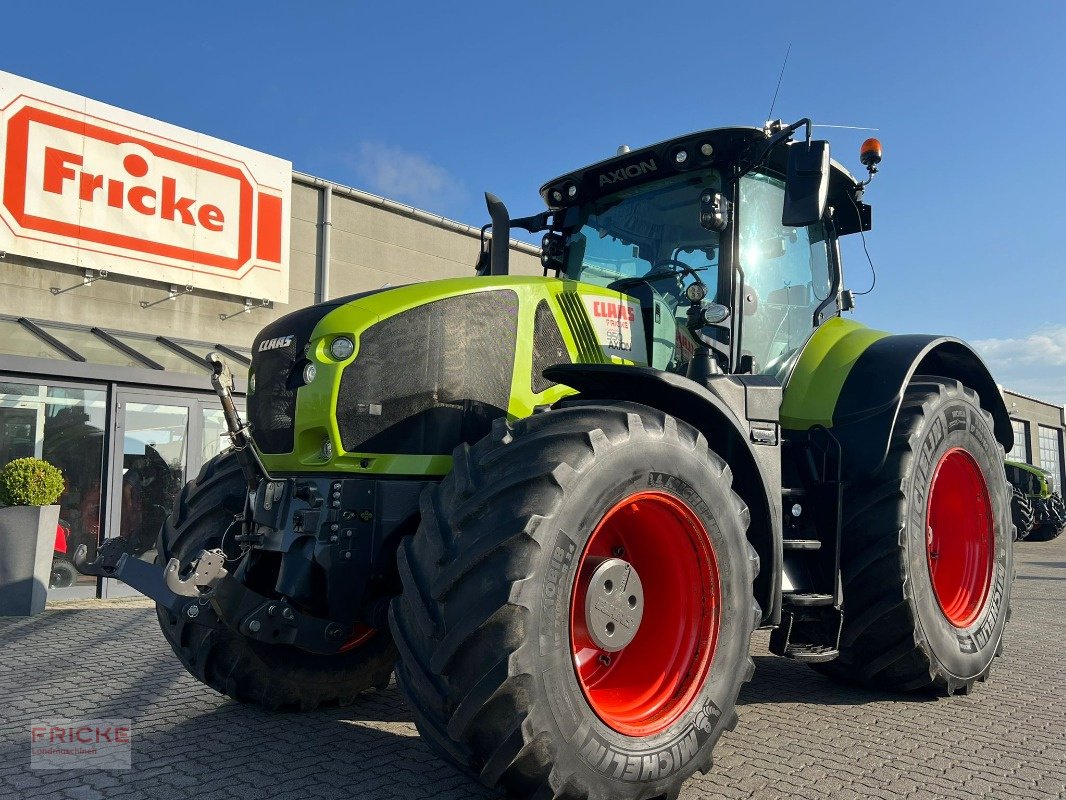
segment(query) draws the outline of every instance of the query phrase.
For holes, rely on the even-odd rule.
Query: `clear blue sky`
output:
[[[636,147],[703,127],[764,122],[786,45],[793,45],[774,117],[878,128],[886,152],[882,171],[868,192],[876,223],[867,240],[879,272],[876,291],[861,299],[856,318],[890,331],[948,332],[978,342],[1001,383],[1066,403],[1066,293],[1064,273],[1066,94],[1066,3],[963,3],[579,3],[562,3],[274,3],[146,4],[22,3],[5,7],[0,68],[291,160],[296,169],[393,197],[475,225],[485,218],[480,192],[489,189],[505,199],[515,216],[540,210],[539,184],[576,166],[611,155],[621,142]],[[857,149],[866,132],[825,130],[836,159],[858,172]],[[869,287],[869,269],[856,240],[845,247],[848,282],[855,290]]]

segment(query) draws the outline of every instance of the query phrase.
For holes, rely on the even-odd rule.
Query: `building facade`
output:
[[[241,397],[252,339],[264,325],[297,308],[369,289],[439,278],[472,275],[481,245],[480,229],[361,191],[292,171],[290,164],[159,123],[0,72],[0,177],[3,187],[0,209],[0,465],[23,456],[44,457],[61,468],[66,479],[56,560],[69,560],[80,543],[93,552],[103,538],[125,536],[141,557],[152,558],[156,533],[178,490],[226,443],[222,413],[210,386],[206,354],[215,349],[231,361]],[[123,594],[123,587],[82,577],[73,585],[55,585],[51,598]],[[511,241],[512,272],[540,274],[539,251],[526,243]],[[224,235],[229,222],[239,223],[233,240],[213,242],[207,234]]]
[[[1063,443],[1066,438],[1066,408],[1005,389],[1002,394],[1012,421],[1015,439],[1014,449],[1007,455],[1009,459],[1038,466],[1052,473],[1055,479],[1055,491],[1063,493],[1063,478],[1066,474],[1066,448]]]

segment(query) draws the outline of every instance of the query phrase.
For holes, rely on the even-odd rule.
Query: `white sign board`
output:
[[[647,355],[640,306],[638,302],[625,299],[620,295],[616,301],[602,296],[582,294],[581,298],[589,315],[598,340],[605,354],[640,364],[647,364]]]
[[[0,250],[34,258],[251,298],[287,302],[290,204],[292,168],[289,162],[0,71]]]

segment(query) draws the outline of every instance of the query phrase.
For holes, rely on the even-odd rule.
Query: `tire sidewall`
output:
[[[730,719],[740,683],[748,677],[748,651],[753,624],[752,573],[744,526],[738,515],[728,479],[710,475],[705,443],[700,437],[694,451],[667,436],[659,440],[636,436],[600,455],[569,487],[559,510],[541,523],[537,537],[544,547],[535,569],[537,578],[527,584],[537,588],[529,643],[536,648],[534,684],[538,698],[532,705],[537,728],[549,727],[552,740],[570,745],[557,751],[554,759],[568,773],[578,772],[590,780],[614,782],[632,792],[634,783],[668,785],[686,777],[709,758],[709,751]],[[578,566],[587,542],[603,515],[628,495],[650,491],[662,492],[684,501],[703,523],[715,552],[722,593],[718,640],[708,676],[689,708],[666,730],[641,738],[625,736],[602,723],[587,702],[574,669],[569,636],[570,605]]]
[[[909,596],[917,621],[917,625],[938,665],[954,677],[966,680],[982,675],[995,655],[1008,615],[1010,589],[1013,574],[1012,551],[1013,529],[1009,496],[1003,472],[1003,450],[996,439],[986,416],[978,404],[965,394],[941,394],[928,409],[918,435],[908,491],[907,517],[904,521]],[[947,620],[936,598],[929,569],[926,536],[928,521],[928,493],[935,470],[944,454],[954,448],[962,448],[972,456],[979,468],[987,487],[994,520],[992,579],[982,610],[972,624],[958,629]]]

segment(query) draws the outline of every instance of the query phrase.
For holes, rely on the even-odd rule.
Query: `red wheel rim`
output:
[[[590,536],[580,559],[570,607],[570,641],[576,674],[587,702],[601,720],[617,732],[634,737],[650,736],[669,727],[689,708],[706,679],[717,645],[721,608],[721,587],[715,552],[703,523],[683,501],[662,492],[643,492],[626,497],[607,512]],[[597,566],[610,557],[624,558],[637,572],[643,585],[644,615],[633,641],[620,651],[607,653],[596,645],[586,627],[585,605],[591,577]]]
[[[950,623],[958,628],[968,627],[977,619],[983,609],[990,591],[993,561],[994,533],[991,500],[986,482],[975,459],[965,449],[953,448],[942,456],[934,472],[928,497],[926,540],[929,571],[935,596],[943,613]]]
[[[356,623],[352,635],[338,650],[338,652],[345,652],[353,649],[363,644],[376,635],[377,629],[366,626],[360,623]]]

